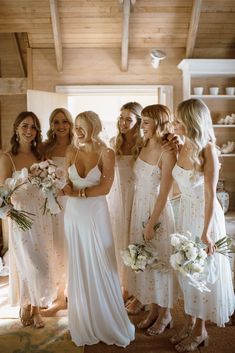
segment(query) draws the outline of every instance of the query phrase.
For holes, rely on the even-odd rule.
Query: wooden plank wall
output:
[[[55,85],[94,84],[118,84],[125,85],[138,84],[142,85],[147,84],[161,84],[174,85],[175,91],[175,101],[178,102],[181,98],[181,71],[177,69],[177,65],[184,55],[184,49],[168,50],[167,58],[161,62],[158,69],[153,69],[150,62],[150,51],[143,49],[130,49],[129,54],[129,67],[127,72],[120,71],[120,49],[113,48],[105,49],[100,48],[92,49],[86,48],[78,49],[74,48],[64,50],[64,69],[62,73],[57,73],[54,51],[53,49],[33,49],[33,89],[55,91]]]
[[[27,99],[26,95],[0,95],[0,103],[1,117],[5,117],[1,119],[1,129],[2,145],[2,149],[5,150],[9,148],[9,141],[12,134],[12,129],[13,123],[16,117],[21,111],[25,111],[27,106]]]

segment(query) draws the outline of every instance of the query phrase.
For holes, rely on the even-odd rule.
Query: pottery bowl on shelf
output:
[[[194,94],[197,95],[202,95],[203,93],[204,88],[202,87],[194,87],[193,90]]]
[[[210,87],[209,90],[210,95],[218,95],[219,93],[219,87]]]
[[[235,87],[226,87],[225,89],[226,95],[234,95],[235,89]]]

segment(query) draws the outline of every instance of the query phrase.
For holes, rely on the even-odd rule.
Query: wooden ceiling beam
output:
[[[128,67],[128,57],[129,37],[129,24],[130,12],[131,4],[133,4],[131,0],[119,0],[122,4],[123,9],[122,24],[122,37],[121,56],[121,70],[123,71],[127,71]]]
[[[18,61],[19,63],[22,75],[22,77],[26,77],[27,76],[27,72],[23,57],[21,49],[19,40],[18,35],[17,33],[13,33],[13,39],[15,46],[17,54]]]
[[[57,67],[57,69],[60,73],[63,69],[63,62],[62,47],[62,43],[61,34],[59,17],[58,10],[58,5],[57,0],[50,0],[50,10],[51,14],[52,26],[54,42],[56,59]]]
[[[197,35],[199,22],[200,18],[201,10],[202,0],[194,0],[191,17],[190,24],[187,41],[186,52],[186,58],[188,58],[192,57]]]

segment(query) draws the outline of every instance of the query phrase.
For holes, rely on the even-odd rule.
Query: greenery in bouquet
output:
[[[187,236],[180,234],[176,233],[171,235],[171,244],[174,248],[174,252],[170,258],[170,262],[173,269],[179,272],[184,276],[189,277],[189,283],[196,288],[201,291],[210,291],[207,285],[208,283],[208,271],[209,267],[211,267],[210,271],[216,271],[216,266],[213,267],[214,260],[213,255],[208,257],[206,250],[207,246],[198,238],[194,241],[192,237],[191,233],[187,232]],[[226,235],[215,243],[216,248],[215,252],[225,255],[229,255],[229,253],[233,253],[234,249],[232,246],[232,239]],[[212,273],[213,278],[217,278],[217,273]]]
[[[158,270],[166,270],[164,263],[160,262],[158,258],[158,254],[154,248],[150,244],[146,243],[146,242],[143,236],[143,242],[138,244],[129,244],[125,250],[120,251],[122,259],[125,265],[129,267],[134,271],[138,273],[139,272],[143,272],[146,268]],[[160,223],[157,223],[154,228],[156,233],[159,227],[160,227]]]
[[[57,167],[51,160],[48,160],[33,164],[30,168],[30,172],[29,179],[31,183],[35,185],[42,190],[42,193],[45,200],[43,206],[43,214],[49,212],[52,214],[58,214],[61,210],[61,206],[58,201],[57,196],[57,192],[62,189],[66,184],[66,177],[64,169]]]
[[[31,228],[33,223],[32,217],[34,214],[23,210],[19,210],[15,209],[11,201],[11,198],[16,191],[22,187],[27,183],[28,175],[27,168],[23,168],[20,174],[12,178],[8,178],[2,186],[0,186],[0,218],[4,219],[7,217],[11,218],[17,225],[20,230],[25,231]]]

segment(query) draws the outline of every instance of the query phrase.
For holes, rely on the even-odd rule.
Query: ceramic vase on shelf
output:
[[[229,193],[225,190],[224,185],[224,180],[219,180],[217,186],[217,193],[216,191],[217,198],[219,201],[222,207],[224,213],[226,213],[228,211],[229,207]]]

